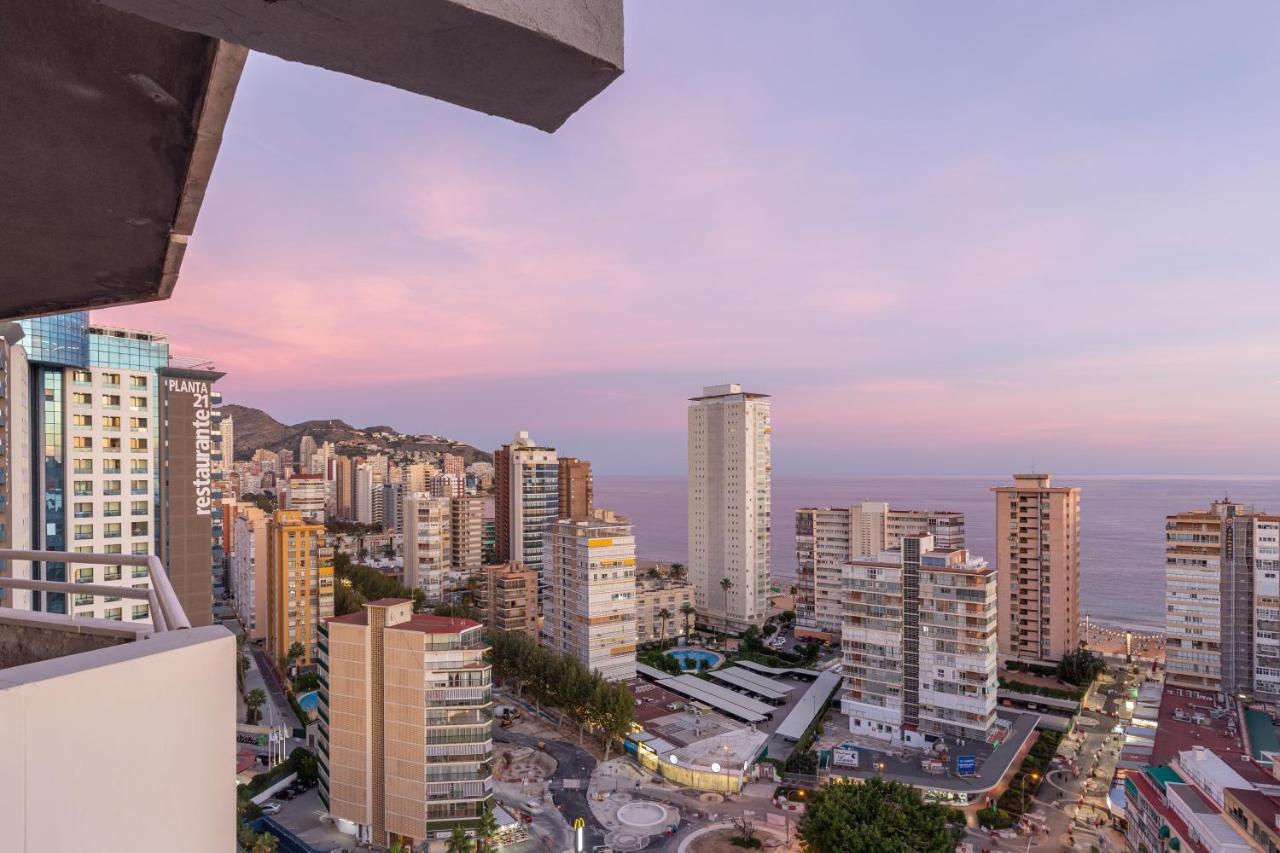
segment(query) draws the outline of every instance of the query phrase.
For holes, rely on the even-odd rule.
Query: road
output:
[[[251,651],[252,659],[250,668],[246,674],[246,691],[260,686],[265,689],[277,715],[276,719],[291,730],[302,726],[293,712],[292,708],[286,697],[283,687],[273,669],[268,664],[265,653],[250,642],[246,647]],[[264,722],[272,724],[270,713],[266,713]]]
[[[585,820],[585,850],[592,850],[595,846],[604,844],[605,831],[592,814],[587,801],[587,785],[596,765],[596,759],[586,751],[564,741],[549,740],[506,730],[495,732],[495,741],[536,748],[540,740],[545,743],[547,751],[558,763],[552,786],[553,800],[570,827],[579,816]],[[566,788],[554,782],[562,782],[566,779],[581,780],[581,788]]]

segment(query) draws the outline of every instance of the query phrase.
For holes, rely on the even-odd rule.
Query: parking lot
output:
[[[354,837],[338,832],[329,820],[319,797],[318,788],[313,788],[290,801],[272,799],[267,802],[280,804],[280,812],[270,817],[298,836],[311,847],[318,850],[343,850],[355,848]]]

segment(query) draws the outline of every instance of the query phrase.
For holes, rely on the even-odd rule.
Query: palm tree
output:
[[[660,648],[665,647],[667,636],[667,625],[672,615],[668,609],[664,607],[660,611],[659,615],[661,628],[660,633]]]
[[[696,612],[694,607],[689,601],[685,601],[680,608],[680,613],[684,616],[686,641],[687,643],[691,637],[691,623]]]
[[[274,835],[265,832],[257,835],[251,848],[249,853],[275,853],[278,849],[278,839]]]
[[[723,616],[722,620],[724,633],[727,633],[727,619],[728,611],[727,598],[728,592],[734,585],[732,580],[728,577],[724,577],[720,582],[720,586],[725,593],[725,601],[723,611]]]
[[[262,688],[255,688],[248,693],[245,699],[245,703],[248,710],[248,722],[252,723],[258,716],[258,710],[267,702],[267,696],[265,692]]]
[[[447,844],[447,853],[470,853],[472,846],[471,840],[466,834],[461,825],[455,825],[449,838]]]
[[[286,658],[286,668],[292,669],[296,661],[306,656],[305,647],[299,642],[294,642],[288,647]]]
[[[499,828],[493,813],[491,801],[486,800],[483,805],[480,820],[477,826],[477,853],[489,848],[491,840],[497,835]]]
[[[670,576],[677,579],[681,579],[687,576],[687,570],[685,565],[681,563],[673,563],[670,567]]]

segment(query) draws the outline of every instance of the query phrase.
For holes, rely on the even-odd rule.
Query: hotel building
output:
[[[298,511],[282,510],[274,513],[268,525],[267,548],[268,574],[268,596],[266,630],[267,650],[274,660],[284,659],[293,643],[301,643],[305,653],[297,662],[303,666],[315,662],[318,627],[323,619],[333,615],[334,603],[333,549],[326,543],[324,526],[304,520]]]
[[[762,624],[768,613],[768,594],[770,586],[771,486],[771,408],[767,395],[745,392],[736,384],[705,387],[702,396],[691,399],[688,411],[688,514],[689,576],[694,588],[699,618],[712,625],[725,625],[729,631],[740,631],[749,626]]]
[[[544,568],[544,548],[547,534],[559,515],[558,502],[558,459],[554,448],[537,446],[526,432],[519,432],[510,445],[506,445],[494,452],[495,480],[495,510],[497,561],[502,562],[519,562],[538,572],[541,579],[539,597],[542,603],[547,595]]]
[[[1015,474],[1013,486],[992,488],[996,498],[996,546],[1000,596],[999,638],[1001,655],[1007,660],[1031,662],[1055,662],[1079,647],[1079,487],[1054,487],[1048,474]]]
[[[253,505],[241,505],[235,511],[233,543],[230,552],[230,574],[237,618],[251,640],[266,638],[269,581],[268,534],[268,515]]]
[[[361,612],[327,619],[320,636],[320,797],[341,830],[354,833],[360,842],[382,848],[399,841],[416,850],[419,844],[449,833],[456,826],[474,828],[493,795],[492,767],[493,747],[491,696],[492,669],[483,657],[487,649],[479,622],[413,613],[410,600],[385,599],[368,603]]]
[[[841,703],[853,732],[893,743],[921,746],[940,737],[984,740],[995,722],[997,701],[997,575],[983,559],[971,557],[966,550],[937,550],[930,534],[903,536],[900,548],[884,551],[875,558],[854,560],[843,566],[843,583],[847,598],[842,638],[845,685]]]
[[[685,635],[685,615],[681,612],[684,605],[694,606],[693,586],[686,581],[673,578],[658,578],[636,576],[636,594],[637,636],[640,641],[677,638]],[[661,612],[665,609],[668,615],[664,634]]]
[[[635,543],[631,524],[625,519],[604,511],[598,511],[592,519],[583,521],[557,520],[548,536],[549,561],[544,574],[547,581],[543,628],[549,648],[578,659],[589,670],[598,672],[609,681],[632,679],[635,675],[636,620]]]
[[[1213,502],[1207,510],[1182,512],[1166,518],[1166,679],[1169,684],[1231,694],[1250,694],[1256,699],[1273,703],[1280,701],[1280,516],[1266,515],[1226,500]]]
[[[538,581],[537,573],[518,564],[500,564],[482,567],[482,581],[477,589],[477,606],[485,621],[486,628],[510,632],[523,632],[536,639],[540,632],[537,597]]]
[[[559,517],[574,520],[585,520],[591,517],[594,498],[594,483],[590,462],[573,457],[561,457],[558,461],[558,495]]]
[[[21,320],[21,342],[6,344],[11,365],[18,363],[14,351],[20,347],[26,355],[25,396],[8,398],[10,447],[23,449],[28,458],[19,462],[6,453],[7,464],[26,473],[10,483],[10,513],[20,500],[24,506],[13,529],[21,536],[29,528],[31,548],[86,553],[159,556],[165,563],[171,584],[192,625],[211,625],[213,572],[221,569],[221,508],[220,397],[211,385],[223,374],[171,357],[165,335],[91,324],[85,312]],[[50,591],[24,596],[32,608],[76,617],[148,622],[151,618],[148,603]],[[35,579],[137,588],[148,585],[146,567],[35,562],[28,569]],[[25,424],[29,435],[19,441],[12,436],[12,425]],[[9,369],[8,384],[18,383]]]
[[[963,513],[891,509],[886,502],[866,501],[849,507],[802,508],[797,510],[795,520],[797,567],[796,636],[832,641],[840,638],[843,619],[842,566],[851,560],[874,557],[882,551],[899,548],[904,536],[931,533],[937,550],[957,550],[965,547],[965,526]]]

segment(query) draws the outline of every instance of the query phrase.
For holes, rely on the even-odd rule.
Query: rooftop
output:
[[[1234,722],[1234,715],[1229,713],[1214,720],[1210,713],[1215,707],[1214,694],[1193,689],[1166,686],[1162,697],[1159,720],[1150,761],[1156,765],[1173,763],[1180,753],[1200,747],[1211,750],[1233,770],[1251,784],[1270,784],[1272,780],[1267,772],[1248,758],[1243,737],[1238,727],[1234,736],[1229,733],[1229,723]],[[1208,720],[1206,724],[1195,723],[1191,718],[1200,713]],[[1188,719],[1184,720],[1175,719],[1175,713],[1179,708]]]
[[[444,617],[427,614],[413,614],[408,621],[387,625],[387,630],[410,630],[430,634],[455,634],[471,628],[480,627],[480,623],[473,620],[456,617]],[[352,625],[368,625],[367,611],[362,611],[326,618],[325,622]],[[368,604],[375,606],[385,606],[405,603],[405,599],[382,599]]]

